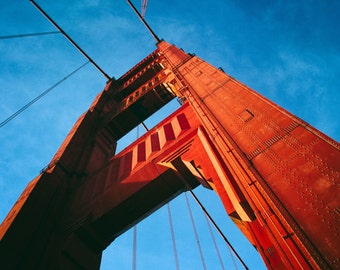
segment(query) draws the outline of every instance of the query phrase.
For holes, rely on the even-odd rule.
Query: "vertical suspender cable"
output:
[[[133,256],[132,260],[133,260],[132,266],[132,270],[136,270],[137,264],[137,225],[134,225],[133,230]],[[139,126],[137,126],[136,131],[137,135],[136,133],[137,140],[139,137]]]
[[[190,205],[188,198],[187,193],[185,193],[186,202],[187,204],[190,216],[193,227],[194,232],[196,239],[197,244],[199,251],[202,263],[203,269],[206,270],[206,266],[202,250],[199,240],[197,231],[195,223],[193,217]]]
[[[137,226],[136,224],[133,228],[133,257],[132,270],[136,270],[136,266],[137,266],[136,262],[137,258]]]
[[[222,270],[226,270],[225,269],[221,256],[221,255],[218,248],[213,232],[211,227],[210,222],[207,217],[208,216],[204,215],[207,223],[210,234],[212,238],[215,249],[217,253],[218,257],[221,267]]]
[[[142,10],[141,15],[143,19],[145,16],[147,6],[148,2],[148,0],[142,0],[142,4],[141,9]]]
[[[228,246],[238,259],[241,263],[243,265],[244,269],[248,270],[249,269],[245,263],[236,251],[223,233],[212,218],[202,204],[198,199],[191,189],[189,189],[189,191],[195,200],[211,222],[215,228],[221,236]]]
[[[231,248],[228,246],[227,245],[229,253],[232,260],[232,262],[234,266],[235,269],[238,270],[238,268],[233,255]]]
[[[168,214],[169,218],[170,228],[172,240],[173,247],[175,259],[176,266],[176,270],[179,270],[179,263],[177,251],[175,239],[175,236],[173,226],[172,218],[171,214],[170,203],[167,203]]]

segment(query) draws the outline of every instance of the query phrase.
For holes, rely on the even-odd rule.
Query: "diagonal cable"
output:
[[[222,270],[226,270],[225,269],[221,255],[215,239],[210,223],[208,217],[205,215],[204,214],[207,223],[210,234],[212,238],[215,249],[218,256],[218,257],[221,267]]]
[[[35,98],[21,108],[6,119],[2,122],[0,124],[0,128],[1,128],[16,117],[27,109],[55,88],[63,82],[73,75],[82,68],[90,62],[88,60],[87,62],[83,64],[79,67],[70,73],[65,77],[47,89]]]

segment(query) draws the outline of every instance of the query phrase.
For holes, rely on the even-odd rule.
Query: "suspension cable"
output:
[[[90,59],[90,56],[75,42],[73,40],[54,20],[33,0],[30,0],[30,1],[39,11],[41,13],[49,20],[51,24],[59,30],[69,41],[80,53],[84,56],[95,66],[97,70],[101,72],[104,77],[109,80],[111,80],[111,77],[107,74],[98,66],[96,62],[95,63],[91,57]]]
[[[146,126],[144,122],[141,122],[142,126],[144,127],[145,131],[149,131],[148,127]]]
[[[63,82],[69,78],[82,68],[90,62],[88,60],[87,62],[83,64],[79,67],[67,75],[67,76],[60,80],[56,83],[43,92],[35,98],[29,102],[17,111],[2,122],[0,124],[0,128],[4,126],[20,114],[27,109],[44,96]]]
[[[202,263],[203,269],[206,270],[206,266],[202,250],[198,236],[198,235],[195,223],[193,217],[190,205],[187,194],[185,191],[186,204],[187,203],[188,208],[191,220],[193,227],[194,232],[196,240],[200,255]]]
[[[208,216],[204,215],[206,220],[209,231],[212,238],[215,249],[217,253],[218,257],[221,267],[222,270],[226,270],[225,269],[221,256],[220,252],[215,239],[210,223],[210,222],[207,217]]]
[[[130,0],[127,0],[128,3],[133,10],[144,25],[156,41],[158,44],[161,41],[151,28],[146,21],[138,11]]]
[[[249,269],[245,263],[228,240],[221,230],[215,222],[202,204],[191,189],[189,189],[189,191],[195,200],[203,211],[207,217],[211,222],[215,228],[221,236],[231,250],[238,259],[242,265],[243,265],[244,269],[248,270]]]
[[[4,36],[0,36],[0,39],[7,39],[20,38],[24,37],[37,36],[53,34],[60,34],[60,32],[58,31],[49,31],[51,32],[46,32],[34,33],[26,34],[10,35]]]
[[[175,237],[173,225],[171,211],[170,207],[170,203],[171,202],[167,203],[168,214],[169,218],[170,228],[172,240],[173,247],[175,260],[176,266],[176,270],[179,270],[179,263],[177,250],[176,245]]]

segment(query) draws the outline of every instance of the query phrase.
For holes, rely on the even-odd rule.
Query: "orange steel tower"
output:
[[[192,189],[201,184],[216,191],[223,203],[228,215],[256,248],[269,269],[335,269],[340,267],[339,258],[340,249],[339,232],[339,184],[340,162],[339,144],[301,120],[223,72],[194,55],[188,54],[164,41],[159,41],[156,50],[117,80],[111,80],[97,97],[87,112],[80,117],[47,168],[29,184],[2,224],[0,231],[0,256],[2,269],[97,269],[100,263],[102,251],[118,236],[145,217],[185,190]],[[115,155],[116,141],[169,101],[177,96],[182,102],[181,107],[121,152]]]

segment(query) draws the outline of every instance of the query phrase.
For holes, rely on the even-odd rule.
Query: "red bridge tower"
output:
[[[157,49],[120,78],[109,82],[90,107],[79,119],[46,169],[29,184],[1,225],[0,234],[0,249],[1,265],[8,269],[95,269],[99,268],[102,251],[118,236],[145,217],[185,190],[192,189],[201,184],[216,191],[222,201],[229,216],[257,249],[269,269],[335,269],[340,267],[339,258],[340,249],[339,232],[339,185],[340,163],[339,144],[301,120],[213,66],[161,40],[157,45]],[[181,98],[183,106],[121,152],[115,155],[116,141],[174,97]]]

